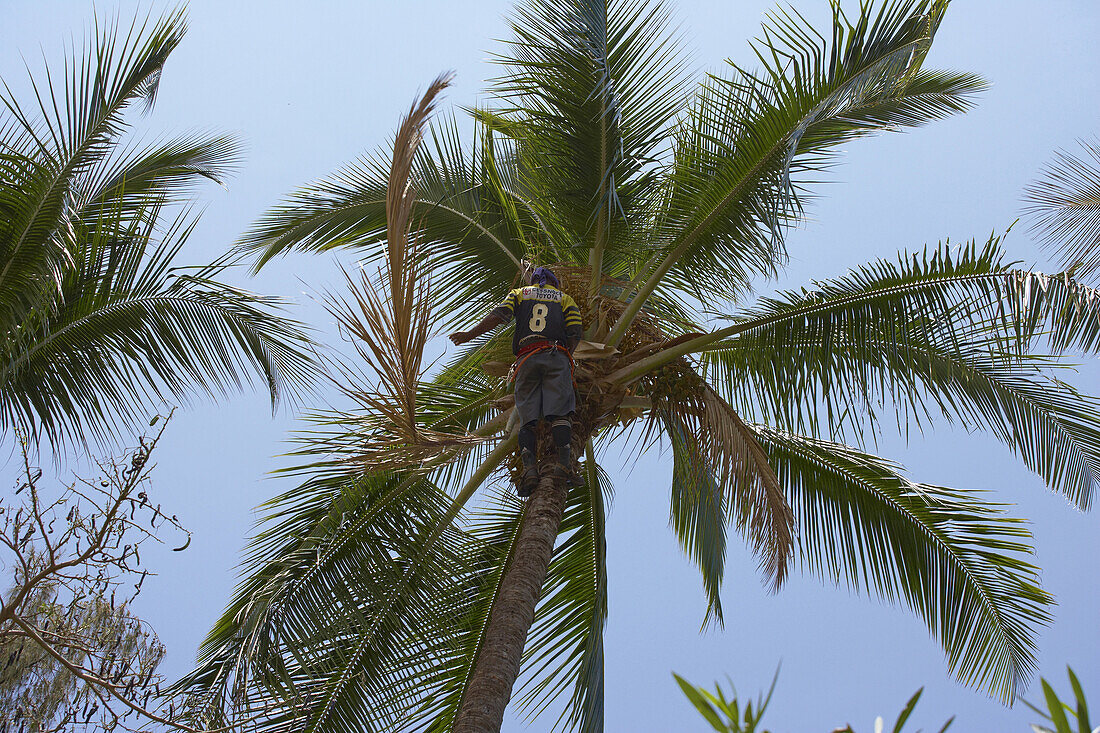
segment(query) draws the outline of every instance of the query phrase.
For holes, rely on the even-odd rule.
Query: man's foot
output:
[[[564,481],[567,487],[572,488],[585,485],[585,481],[572,465],[567,466],[560,463],[555,463],[550,468],[551,474],[555,479]]]
[[[532,466],[525,469],[521,477],[517,490],[517,495],[521,498],[528,498],[538,483],[539,477],[538,469]]]

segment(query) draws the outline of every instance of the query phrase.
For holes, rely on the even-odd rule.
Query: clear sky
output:
[[[941,649],[911,612],[797,576],[776,596],[765,593],[747,549],[733,541],[723,591],[727,628],[699,633],[706,606],[698,575],[683,557],[668,524],[669,462],[655,450],[634,461],[612,449],[605,457],[618,489],[608,524],[610,607],[606,652],[608,732],[706,730],[672,681],[671,670],[701,684],[729,676],[746,696],[766,687],[778,662],[784,664],[767,724],[774,732],[829,731],[850,722],[859,731],[870,731],[878,713],[891,720],[918,686],[927,690],[909,728],[936,729],[952,713],[957,731],[1024,731],[1036,717],[1020,704],[1011,710],[949,679]],[[152,132],[208,128],[239,133],[248,145],[247,161],[226,190],[211,188],[202,194],[208,207],[186,260],[210,260],[284,194],[385,143],[415,94],[444,69],[458,72],[447,102],[472,105],[493,69],[486,59],[505,33],[505,0],[475,2],[227,2],[196,0],[190,4],[190,32],[169,61],[149,128]],[[790,236],[791,269],[781,282],[761,284],[761,290],[842,274],[849,266],[942,240],[963,241],[1006,229],[1020,214],[1020,192],[1057,148],[1074,148],[1075,139],[1100,135],[1100,6],[1093,0],[955,0],[926,65],[977,72],[993,83],[974,111],[928,127],[851,143],[804,226]],[[158,457],[154,495],[195,532],[190,550],[147,557],[161,577],[148,581],[138,611],[153,624],[171,651],[163,669],[173,676],[188,669],[198,642],[226,603],[235,582],[235,568],[259,504],[287,486],[264,475],[277,467],[296,419],[289,409],[273,418],[262,396],[247,393],[215,406],[198,404],[176,416]],[[1071,664],[1100,708],[1100,514],[1080,515],[991,439],[938,425],[933,435],[883,436],[878,452],[905,464],[917,481],[988,490],[1032,522],[1044,586],[1058,599],[1054,624],[1039,635],[1041,673],[1065,692],[1065,664]],[[18,91],[25,77],[24,61],[37,70],[43,57],[56,64],[71,37],[79,44],[94,12],[91,0],[6,0],[0,10],[0,76]],[[728,59],[751,63],[747,44],[772,2],[682,0],[675,3],[701,73]],[[339,282],[335,258],[300,255],[276,262],[249,287],[294,298],[298,316],[331,333],[312,297]],[[1006,244],[1017,259],[1053,271],[1021,224]],[[163,8],[164,2],[99,1],[100,14]],[[1094,359],[1082,366],[1078,386],[1100,393],[1100,372]],[[827,0],[795,0],[793,6],[810,18],[824,19]],[[524,724],[509,717],[504,730],[524,730]]]

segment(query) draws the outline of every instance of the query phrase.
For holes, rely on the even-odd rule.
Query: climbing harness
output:
[[[566,347],[558,343],[547,340],[540,340],[536,342],[522,347],[517,354],[517,358],[515,362],[509,370],[508,379],[509,383],[514,382],[516,374],[524,362],[532,355],[545,351],[556,349],[561,351],[569,358],[571,377],[575,372],[575,362],[571,353]]]

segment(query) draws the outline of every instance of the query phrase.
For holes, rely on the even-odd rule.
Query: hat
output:
[[[560,282],[554,273],[549,269],[545,267],[537,267],[531,277],[531,284],[549,284],[560,289]]]

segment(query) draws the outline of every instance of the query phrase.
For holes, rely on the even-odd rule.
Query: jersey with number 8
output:
[[[529,330],[534,333],[540,333],[545,330],[547,323],[547,316],[549,312],[549,308],[546,304],[540,303],[536,303],[532,309],[532,316],[529,322]]]
[[[514,316],[516,320],[515,333],[513,339],[513,350],[516,354],[523,345],[542,339],[566,344],[572,338],[580,338],[582,331],[580,311],[572,297],[551,286],[530,286],[513,290],[494,312],[508,321]]]

